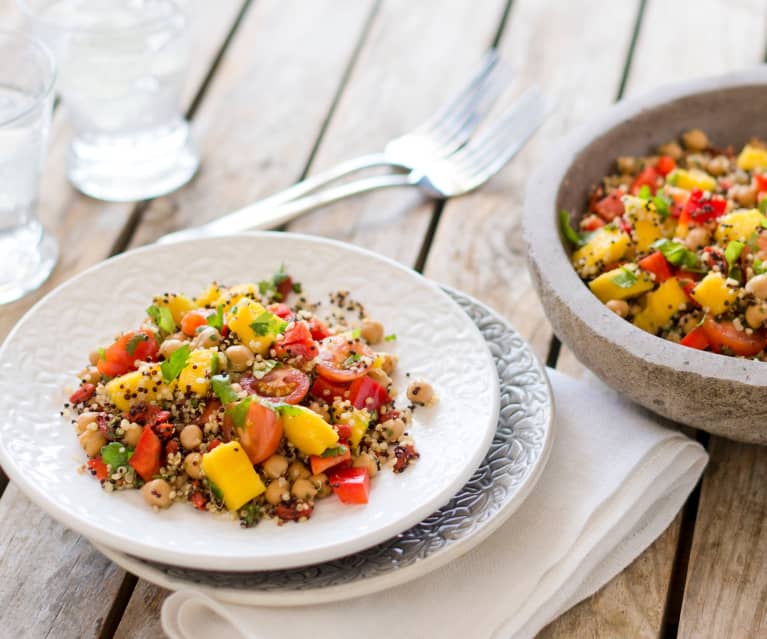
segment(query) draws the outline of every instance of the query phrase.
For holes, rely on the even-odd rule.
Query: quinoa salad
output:
[[[573,247],[572,264],[587,286],[609,309],[645,331],[688,347],[733,356],[767,361],[767,143],[755,138],[738,150],[716,146],[702,130],[693,129],[657,149],[657,153],[642,157],[618,157],[615,173],[605,177],[592,190],[585,214],[578,216],[562,210],[560,219],[563,235]]]
[[[416,407],[432,405],[437,399],[431,385],[423,380],[410,381],[403,405],[394,405],[397,392],[390,377],[398,364],[396,354],[374,350],[375,345],[397,341],[344,290],[330,295],[326,303],[309,304],[297,282],[282,267],[269,280],[226,286],[214,282],[196,297],[167,292],[154,298],[139,328],[119,334],[111,344],[93,351],[62,414],[70,417],[88,461],[80,468],[98,480],[106,492],[139,489],[148,505],[158,511],[178,502],[187,502],[200,511],[228,512],[246,528],[268,518],[280,523],[309,520],[317,501],[335,494],[344,504],[366,504],[372,479],[382,469],[402,473],[420,457],[409,430]],[[320,310],[331,308],[322,320]]]

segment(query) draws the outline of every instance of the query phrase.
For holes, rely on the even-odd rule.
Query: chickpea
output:
[[[163,479],[155,479],[145,483],[141,490],[143,496],[146,502],[152,506],[160,508],[166,508],[170,506],[171,502],[170,496],[171,488],[167,481]]]
[[[727,174],[730,169],[730,163],[728,158],[722,155],[718,155],[710,159],[706,165],[706,169],[711,175],[720,176]]]
[[[124,428],[124,435],[122,440],[124,444],[132,447],[136,446],[143,432],[143,427],[136,423],[131,423]]]
[[[166,338],[162,343],[159,348],[159,354],[166,359],[167,359],[177,350],[185,343],[180,340]]]
[[[179,438],[182,445],[185,449],[190,450],[198,448],[202,442],[203,436],[201,428],[194,424],[189,424],[182,429]]]
[[[693,250],[697,250],[709,244],[710,232],[704,227],[694,227],[689,230],[684,242],[688,249]]]
[[[364,340],[370,344],[376,344],[382,341],[384,337],[384,327],[382,323],[376,320],[363,319],[360,328],[360,335]]]
[[[394,354],[388,353],[377,353],[382,359],[381,368],[387,375],[391,375],[395,368],[398,362],[398,356]]]
[[[709,145],[709,141],[705,133],[699,129],[692,129],[682,134],[682,142],[688,151],[697,152],[705,150]]]
[[[308,408],[322,417],[326,421],[330,421],[330,412],[327,402],[313,401],[309,404]]]
[[[227,348],[225,352],[228,362],[228,367],[235,372],[242,372],[249,368],[254,363],[254,356],[251,350],[245,346],[241,345],[234,345]]]
[[[757,193],[757,185],[749,184],[747,185],[736,185],[730,188],[728,195],[734,199],[738,204],[744,207],[752,207],[756,205]]]
[[[659,154],[663,155],[668,156],[675,160],[679,160],[683,156],[683,151],[680,145],[675,141],[670,141],[660,146],[658,149]]]
[[[382,430],[388,441],[393,442],[398,441],[405,431],[405,422],[401,419],[397,418],[395,419],[389,419],[382,423],[381,426]]]
[[[373,368],[368,372],[368,376],[375,381],[386,388],[392,384],[392,381],[388,374],[379,368]]]
[[[288,477],[291,481],[295,481],[298,479],[305,479],[311,476],[311,474],[307,467],[302,462],[298,461],[293,461],[289,466],[287,471]]]
[[[191,479],[199,479],[203,476],[202,467],[202,455],[197,452],[193,452],[186,455],[184,459],[184,471]]]
[[[322,498],[329,496],[332,492],[327,475],[324,473],[319,473],[311,476],[309,479],[317,490],[317,497]]]
[[[264,472],[268,478],[276,479],[286,474],[288,470],[288,460],[282,455],[277,454],[273,455],[263,462],[263,468]]]
[[[746,322],[751,328],[756,329],[761,327],[767,319],[767,306],[764,304],[755,304],[750,306],[746,309],[745,316]]]
[[[364,467],[368,469],[369,478],[372,478],[378,473],[378,464],[375,458],[368,453],[362,453],[353,459],[353,467]]]
[[[628,303],[624,300],[612,299],[605,304],[607,308],[615,313],[621,317],[625,318],[629,312],[629,308]]]
[[[207,326],[200,331],[192,341],[192,349],[209,348],[218,345],[221,341],[221,336],[216,328],[211,326]]]
[[[631,174],[635,173],[637,166],[636,158],[629,156],[621,156],[617,158],[616,163],[619,173],[624,175]]]
[[[79,436],[79,441],[86,454],[90,457],[96,457],[99,453],[102,447],[107,444],[107,440],[103,433],[97,430],[87,430]]]
[[[407,390],[407,397],[411,402],[423,405],[428,405],[434,402],[435,396],[432,386],[427,382],[423,380],[417,380],[410,383]]]
[[[89,353],[89,361],[91,365],[96,366],[101,357],[100,351],[98,350],[94,350]]]
[[[745,287],[747,291],[751,293],[756,297],[763,300],[767,298],[767,274],[760,274],[762,275],[757,275],[748,281]]]
[[[307,500],[312,498],[319,492],[309,478],[299,478],[294,483],[291,489],[291,493],[296,499]]]
[[[290,486],[288,481],[284,478],[280,477],[269,484],[265,492],[265,498],[267,502],[273,505],[277,505],[284,501],[288,501],[290,498]]]
[[[91,383],[95,384],[99,382],[101,378],[101,374],[95,366],[89,366],[79,371],[78,376],[83,382],[87,383]]]
[[[75,423],[75,428],[77,433],[80,434],[86,431],[89,424],[96,423],[98,418],[98,413],[94,412],[87,411],[82,413],[76,418]]]

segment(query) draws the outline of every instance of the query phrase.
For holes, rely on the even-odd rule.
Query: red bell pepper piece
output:
[[[638,265],[641,269],[654,274],[657,282],[663,282],[673,276],[672,271],[666,259],[662,253],[657,251],[639,260]]]
[[[151,427],[145,426],[136,446],[134,453],[131,457],[128,462],[145,481],[150,481],[155,475],[159,473],[162,448],[162,444],[159,438],[154,432]]]
[[[312,455],[310,459],[311,468],[314,475],[325,472],[328,469],[350,460],[351,456],[350,449],[348,444],[343,444],[345,451],[344,453],[337,455],[325,457],[316,455]]]
[[[630,193],[637,196],[643,186],[648,186],[648,187],[653,195],[657,192],[659,173],[654,166],[646,166],[643,170],[633,181],[630,187]]]
[[[692,190],[680,216],[679,223],[686,224],[693,220],[698,223],[703,223],[721,216],[725,213],[727,202],[722,198],[714,198],[704,199],[702,190],[696,188]]]
[[[95,391],[95,385],[91,383],[83,383],[77,390],[73,392],[69,399],[70,404],[76,404],[87,401],[92,397]]]
[[[108,475],[107,468],[101,457],[100,456],[95,458],[91,459],[87,462],[87,467],[92,473],[99,481],[103,481],[107,479]]]
[[[391,402],[391,399],[383,386],[369,377],[366,376],[353,381],[350,387],[350,401],[354,407],[360,409],[365,408],[370,411],[377,410],[380,406]]]
[[[756,174],[755,176],[757,187],[758,192],[767,191],[767,174]]]
[[[705,331],[702,326],[698,326],[680,341],[681,345],[700,350],[704,350],[709,347],[710,344]]]
[[[332,403],[333,399],[337,397],[345,399],[349,390],[349,384],[330,381],[318,376],[310,388],[309,394],[315,398],[324,400],[328,403]]]
[[[340,440],[347,440],[351,437],[352,431],[351,427],[347,424],[335,424],[333,427],[336,431]]]
[[[338,496],[342,503],[349,504],[367,504],[370,487],[370,480],[367,468],[355,468],[353,467],[340,469],[332,472],[329,478],[329,482],[335,494]]]
[[[608,195],[596,202],[593,206],[593,211],[600,217],[607,222],[611,221],[624,213],[624,205],[621,198],[625,193],[621,190],[617,190],[611,194]]]
[[[669,173],[676,167],[676,163],[674,159],[669,156],[660,156],[657,161],[655,167],[658,173],[664,177]]]

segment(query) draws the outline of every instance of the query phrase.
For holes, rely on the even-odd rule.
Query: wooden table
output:
[[[207,220],[266,195],[316,171],[360,153],[379,149],[385,141],[421,121],[464,81],[484,51],[496,44],[513,67],[520,87],[536,82],[558,99],[559,108],[536,137],[500,175],[475,195],[445,202],[426,201],[411,191],[379,193],[318,210],[286,228],[341,239],[382,253],[492,305],[511,320],[546,362],[576,376],[584,372],[571,354],[557,346],[526,272],[519,222],[526,179],[537,161],[558,150],[562,136],[611,102],[662,83],[754,65],[765,58],[766,0],[578,0],[311,0],[199,0],[193,7],[197,42],[184,105],[202,149],[203,167],[192,183],[171,196],[127,204],[102,203],[77,194],[64,179],[64,158],[69,134],[63,106],[56,111],[40,206],[45,223],[59,238],[62,259],[49,282],[36,294],[0,310],[0,338],[40,296],[81,270],[109,256],[153,240],[161,233]],[[767,637],[767,450],[700,435],[712,458],[703,481],[669,529],[623,573],[547,628],[543,637]],[[160,637],[159,608],[168,593],[121,570],[96,552],[86,540],[58,524],[33,505],[0,473],[0,634],[4,637]],[[10,0],[0,0],[0,24],[12,26],[18,19]]]

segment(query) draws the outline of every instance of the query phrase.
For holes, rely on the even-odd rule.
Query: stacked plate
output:
[[[390,260],[344,244],[291,234],[259,233],[145,248],[113,258],[69,281],[41,301],[19,322],[0,350],[0,386],[9,390],[0,396],[0,462],[9,476],[32,500],[65,525],[87,536],[105,554],[131,572],[170,589],[197,588],[226,601],[254,604],[289,605],[320,602],[362,595],[407,581],[445,564],[475,546],[505,521],[528,495],[545,464],[552,440],[552,401],[546,375],[520,336],[491,310],[461,293],[444,290]],[[242,529],[228,517],[202,513],[180,504],[159,513],[147,507],[138,491],[106,494],[93,479],[76,472],[84,459],[70,424],[59,413],[90,350],[139,322],[150,299],[163,291],[196,291],[214,280],[230,283],[259,280],[283,264],[302,285],[306,297],[323,302],[335,291],[346,290],[398,337],[392,345],[401,359],[394,382],[403,396],[408,378],[425,378],[435,387],[439,400],[435,407],[417,409],[410,431],[422,457],[402,475],[383,471],[373,481],[368,505],[347,507],[332,497],[322,501],[309,522],[279,526],[268,520],[251,529]]]

